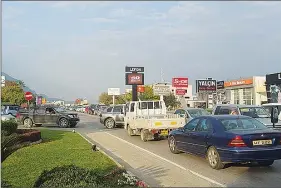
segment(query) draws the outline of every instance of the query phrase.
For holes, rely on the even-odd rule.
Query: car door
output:
[[[59,114],[52,108],[48,107],[47,109],[46,107],[45,123],[49,124],[53,124],[57,123],[57,121]]]
[[[35,110],[34,111],[32,114],[33,114],[33,118],[34,124],[41,124],[46,123],[45,118],[45,109],[41,108]]]
[[[123,106],[116,106],[112,109],[114,110],[112,111],[115,116],[115,119],[116,123],[119,123],[124,121],[124,117],[122,113],[121,115],[122,109],[123,111]]]
[[[193,145],[194,153],[198,155],[204,156],[206,152],[208,142],[211,137],[213,131],[212,126],[212,124],[210,118],[202,118],[199,122],[194,132],[192,133],[191,138],[191,144]]]
[[[191,137],[196,128],[198,123],[199,123],[200,118],[197,118],[192,120],[183,127],[183,129],[182,133],[178,135],[176,139],[177,141],[177,147],[181,150],[183,151],[192,153],[193,149]]]

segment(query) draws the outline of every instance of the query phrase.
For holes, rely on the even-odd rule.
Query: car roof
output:
[[[196,117],[199,118],[214,118],[218,120],[231,119],[245,119],[250,118],[252,117],[241,115],[203,115],[205,116]]]
[[[187,110],[191,110],[196,109],[205,110],[202,108],[197,108],[185,107],[187,108],[182,108],[180,109]]]
[[[267,104],[262,104],[262,106],[275,106],[278,105],[276,106],[281,105],[281,103],[265,103]]]
[[[255,107],[262,107],[258,105],[247,105],[233,104],[220,104],[215,107],[221,106],[232,107],[244,108]]]

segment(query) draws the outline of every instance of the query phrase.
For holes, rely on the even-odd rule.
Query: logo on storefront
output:
[[[224,87],[241,86],[242,85],[249,85],[253,84],[253,79],[243,79],[241,80],[237,80],[224,82]]]

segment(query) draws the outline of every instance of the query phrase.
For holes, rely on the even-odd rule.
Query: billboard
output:
[[[187,91],[184,89],[176,89],[176,95],[183,96],[185,95]]]
[[[161,95],[165,96],[170,95],[171,91],[170,92],[170,87],[169,85],[161,84],[157,84],[153,86],[153,89],[154,95]]]
[[[215,80],[196,80],[196,92],[203,92],[201,91],[205,92],[203,91],[208,92],[215,92],[217,88],[217,81]]]
[[[144,74],[142,73],[126,73],[126,85],[144,85]]]
[[[217,89],[224,89],[224,81],[217,81]]]
[[[144,93],[145,91],[145,87],[142,85],[138,85],[137,87],[137,91],[141,93]]]
[[[172,78],[172,87],[185,88],[189,87],[188,86],[188,78],[180,77],[178,78]]]
[[[120,95],[120,88],[108,88],[108,95]]]

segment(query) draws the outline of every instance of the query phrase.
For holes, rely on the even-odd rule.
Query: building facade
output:
[[[281,73],[273,73],[275,74],[270,74],[266,75],[266,83],[267,99],[268,99],[267,102],[270,103],[281,103]]]

